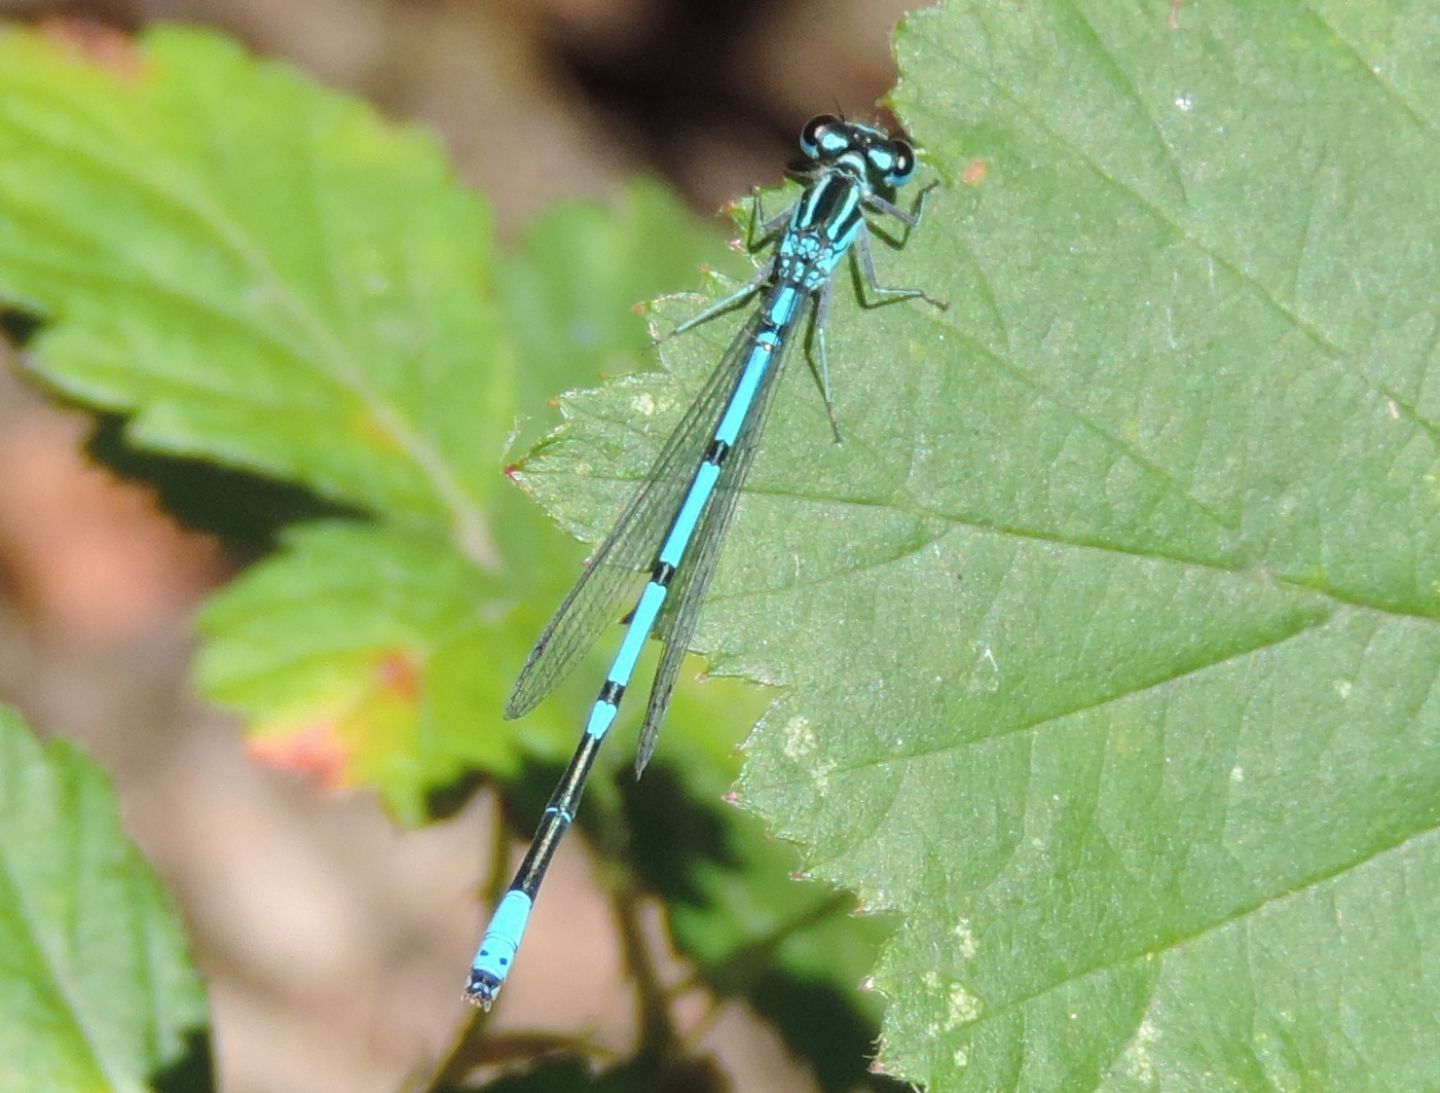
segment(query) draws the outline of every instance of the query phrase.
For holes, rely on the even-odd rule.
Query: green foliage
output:
[[[1440,796],[1440,717],[1429,691],[1440,658],[1435,359],[1437,17],[1405,6],[956,2],[904,24],[895,105],[943,185],[903,253],[877,247],[882,279],[949,299],[944,315],[913,303],[866,311],[837,291],[829,335],[842,446],[798,357],[780,394],[697,640],[713,671],[785,686],[751,737],[741,791],[748,805],[803,848],[806,870],[903,921],[874,978],[889,1002],[880,1066],[934,1088],[1426,1088],[1438,1078],[1435,813]],[[508,777],[523,753],[558,758],[593,685],[563,696],[503,741],[489,713],[574,566],[492,475],[510,419],[561,385],[633,366],[641,334],[619,302],[673,285],[690,253],[661,211],[613,229],[573,210],[533,233],[514,267],[493,268],[479,215],[422,138],[397,132],[271,68],[244,68],[229,48],[172,32],[148,40],[143,78],[122,89],[11,41],[0,75],[0,291],[56,316],[35,347],[48,380],[90,402],[132,410],[141,442],[282,474],[376,515],[376,526],[307,528],[211,609],[205,677],[263,723],[322,724],[350,780],[376,785],[402,816],[422,815],[421,793],[470,766]],[[665,345],[664,368],[562,399],[568,430],[536,447],[516,475],[566,529],[598,537],[727,341],[738,316]],[[715,983],[761,938],[778,938],[788,967],[851,985],[852,948],[787,931],[831,896],[820,887],[755,882],[740,865],[771,853],[739,824],[670,869],[676,931]],[[734,693],[679,701],[660,753],[684,760],[686,792],[713,794],[724,780]],[[179,103],[215,104],[222,127],[180,124]],[[662,329],[695,308],[678,300],[658,309]],[[267,615],[294,631],[264,649]],[[393,581],[366,618],[364,589]]]
[[[271,756],[308,764],[323,754],[335,781],[378,783],[399,814],[418,820],[417,785],[449,777],[477,753],[513,770],[514,750],[455,730],[425,744],[409,674],[451,680],[459,674],[416,659],[476,645],[481,590],[459,560],[496,563],[484,508],[514,410],[509,369],[474,367],[477,356],[493,362],[501,347],[488,288],[493,264],[484,211],[454,183],[429,136],[381,125],[367,109],[339,96],[321,93],[282,66],[259,66],[221,38],[166,29],[149,36],[128,70],[101,69],[29,33],[9,34],[0,71],[0,292],[55,319],[33,340],[34,360],[46,380],[73,398],[130,414],[125,435],[135,444],[289,478],[333,500],[383,515],[395,533],[310,532],[290,553],[236,586],[204,622],[214,636],[200,673],[219,696],[250,712]],[[388,570],[395,577],[424,558],[423,570],[376,602],[371,627],[359,626],[356,584]],[[409,714],[378,697],[373,738],[356,721],[357,708],[378,689],[409,697]],[[323,587],[352,595],[327,601],[313,592],[319,558],[342,567],[323,575]],[[388,617],[399,596],[414,596],[412,619]],[[455,706],[458,696],[429,694],[424,713]],[[262,640],[253,625],[268,616],[286,624]],[[285,729],[298,739],[287,757],[275,741]]]
[[[641,355],[650,341],[638,304],[694,281],[696,264],[705,259],[737,272],[744,268],[740,258],[719,248],[710,232],[701,230],[672,194],[655,182],[636,181],[622,200],[605,209],[579,202],[557,204],[527,229],[518,257],[503,263],[497,280],[507,335],[517,341],[517,380],[522,408],[537,408],[573,383],[600,375],[630,372],[649,363]]]
[[[142,1091],[181,1062],[187,1050],[196,1051],[207,1019],[202,987],[188,960],[179,922],[156,878],[120,829],[114,796],[98,767],[63,740],[42,748],[15,713],[0,706],[0,915],[0,1089]]]

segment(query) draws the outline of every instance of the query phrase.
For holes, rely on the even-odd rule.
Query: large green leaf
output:
[[[383,515],[391,530],[319,529],[292,539],[289,552],[254,573],[206,616],[215,640],[206,651],[201,674],[216,694],[254,717],[259,755],[321,771],[337,783],[377,785],[400,814],[418,819],[425,788],[455,776],[462,763],[514,769],[514,742],[473,731],[468,699],[486,696],[485,639],[500,614],[477,567],[499,564],[484,505],[502,479],[496,471],[514,412],[512,373],[504,367],[489,283],[493,262],[483,208],[457,185],[429,135],[382,124],[364,106],[314,87],[283,66],[259,64],[217,36],[162,27],[123,52],[75,53],[72,40],[12,30],[0,43],[0,293],[51,318],[31,344],[33,365],[50,383],[91,404],[127,412],[126,437],[139,446],[289,478],[339,502]]]
[[[747,802],[804,849],[808,870],[905,917],[875,979],[891,1002],[879,1066],[935,1088],[1424,1088],[1439,1082],[1436,811],[1440,809],[1440,712],[1430,695],[1440,652],[1434,335],[1440,298],[1436,18],[1416,8],[979,2],[914,15],[899,35],[902,81],[895,103],[943,185],[904,252],[880,254],[882,278],[949,298],[946,314],[911,303],[863,313],[837,292],[829,345],[844,445],[834,446],[813,381],[792,363],[698,639],[717,669],[786,685],[751,739],[742,789]],[[592,535],[647,462],[733,327],[720,322],[668,348],[669,375],[632,378],[566,401],[573,429],[525,464],[526,482],[567,525]]]
[[[42,749],[13,711],[0,707],[0,950],[0,1089],[145,1091],[192,1052],[192,1062],[203,1067],[206,1008],[201,985],[188,960],[184,938],[172,907],[154,876],[120,829],[114,796],[99,769],[75,748],[59,740]]]

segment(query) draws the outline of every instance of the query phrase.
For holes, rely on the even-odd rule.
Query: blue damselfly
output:
[[[911,145],[870,126],[825,115],[809,120],[799,137],[804,163],[789,172],[805,186],[795,206],[767,223],[756,198],[751,220],[751,247],[780,235],[771,258],[749,281],[675,330],[680,334],[759,295],[759,304],[663,447],[646,478],[540,636],[513,687],[504,713],[508,719],[527,713],[552,690],[616,616],[622,599],[648,574],[578,746],[548,804],[531,846],[484,934],[469,976],[466,998],[488,1009],[512,967],[536,894],[562,836],[571,823],[601,743],[614,720],[646,639],[655,632],[664,642],[634,760],[638,776],[649,760],[724,537],[756,449],[786,353],[795,340],[808,302],[814,302],[812,326],[819,385],[837,442],[840,436],[832,402],[824,326],[837,268],[852,249],[876,302],[919,298],[943,308],[920,290],[878,285],[868,240],[866,209],[895,219],[909,231],[920,224],[927,186],[909,213],[890,202],[894,190],[912,179],[917,163]]]

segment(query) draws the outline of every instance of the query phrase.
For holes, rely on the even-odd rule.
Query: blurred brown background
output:
[[[192,610],[236,565],[214,541],[186,532],[158,510],[150,493],[87,463],[80,448],[92,426],[88,416],[56,407],[18,377],[8,352],[0,350],[0,700],[17,706],[38,730],[74,738],[108,769],[120,793],[125,823],[179,902],[210,991],[219,1087],[233,1093],[424,1088],[470,1017],[458,995],[482,917],[475,896],[491,844],[485,795],[453,819],[417,833],[399,833],[368,797],[338,798],[246,760],[237,721],[193,698],[189,682]],[[133,31],[159,19],[205,23],[369,100],[391,117],[425,121],[441,133],[462,175],[491,201],[504,239],[557,197],[602,196],[629,174],[646,171],[669,179],[704,213],[758,182],[776,182],[806,116],[838,109],[865,117],[894,79],[887,34],[905,7],[899,0],[473,0],[127,0],[63,5],[0,1],[0,18],[32,20],[62,13]],[[569,955],[551,945],[526,952],[531,973],[509,985],[491,1030],[575,1038],[625,1054],[636,1032],[605,905],[588,887],[588,857],[578,838],[559,857],[546,898],[574,904],[572,941],[588,955],[551,975]],[[810,1075],[744,1007],[695,997],[681,1016],[737,1090],[809,1090]]]

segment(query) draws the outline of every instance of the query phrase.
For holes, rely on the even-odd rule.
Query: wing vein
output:
[[[612,529],[593,554],[584,573],[564,598],[532,649],[513,686],[504,712],[507,719],[524,715],[540,702],[573,668],[607,625],[616,621],[627,594],[634,596],[642,574],[649,570],[718,423],[735,390],[761,317],[758,311],[738,331],[705,384],[661,449],[645,478],[623,508]]]

